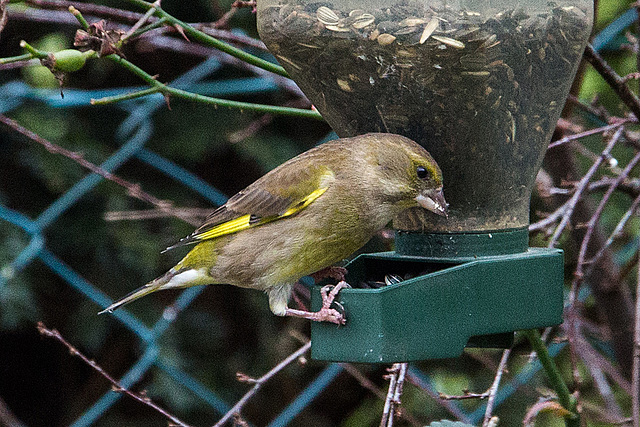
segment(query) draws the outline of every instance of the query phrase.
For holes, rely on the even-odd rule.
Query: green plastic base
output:
[[[431,233],[414,232],[397,230],[395,240],[396,252],[401,255],[414,255],[426,257],[447,258],[466,258],[470,257],[502,255],[527,252],[529,236],[527,228],[514,229],[500,230],[492,232],[465,232]]]
[[[562,322],[563,300],[563,251],[555,249],[529,248],[526,252],[505,255],[456,258],[409,256],[394,252],[360,255],[349,264],[347,281],[355,288],[342,290],[337,299],[344,307],[347,319],[345,326],[311,322],[312,358],[322,360],[374,363],[390,363],[439,358],[459,357],[468,343],[484,347],[510,347],[513,337],[513,331],[557,325]],[[384,281],[385,274],[396,274],[407,279],[400,283],[376,289],[359,289],[361,282]],[[318,285],[312,293],[312,309],[317,310],[322,305]]]

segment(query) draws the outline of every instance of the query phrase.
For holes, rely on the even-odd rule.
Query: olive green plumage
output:
[[[367,134],[328,142],[299,155],[273,170],[234,196],[224,205],[212,212],[202,226],[171,248],[192,243],[196,245],[179,263],[165,274],[133,292],[104,310],[110,312],[122,305],[158,290],[208,284],[229,284],[266,291],[271,309],[276,315],[285,315],[288,300],[293,284],[301,277],[315,272],[344,259],[361,247],[404,209],[419,205],[440,215],[446,215],[446,203],[442,194],[442,175],[435,161],[421,146],[404,137],[391,134]]]

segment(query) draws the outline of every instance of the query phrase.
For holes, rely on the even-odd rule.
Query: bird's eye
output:
[[[423,179],[427,178],[428,177],[428,173],[426,169],[422,166],[418,166],[416,170],[418,178]]]

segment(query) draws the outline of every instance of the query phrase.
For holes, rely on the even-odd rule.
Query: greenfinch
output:
[[[408,208],[420,206],[436,214],[446,216],[448,207],[443,194],[443,178],[437,163],[423,147],[403,136],[385,133],[372,133],[330,141],[303,153],[274,169],[232,197],[222,206],[214,210],[200,227],[169,249],[190,244],[196,245],[180,262],[166,273],[112,304],[100,313],[111,312],[121,306],[155,291],[210,284],[228,284],[265,291],[268,296],[271,311],[278,316],[295,316],[315,320],[344,323],[344,315],[329,307],[336,291],[323,295],[323,313],[289,309],[288,302],[292,289],[297,280],[341,261],[363,246],[373,235],[382,229],[398,214]]]

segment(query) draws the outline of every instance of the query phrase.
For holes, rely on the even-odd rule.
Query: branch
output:
[[[638,264],[638,276],[636,288],[636,299],[635,322],[633,355],[632,376],[632,409],[633,427],[640,427],[640,357],[640,261]]]
[[[138,21],[144,14],[90,3],[60,0],[25,0],[25,4],[44,9],[57,10],[63,10],[67,11],[71,6],[81,10],[86,14],[132,23]]]
[[[181,218],[193,218],[193,220],[202,223],[212,210],[211,208],[172,208],[170,213],[159,209],[140,210],[118,211],[109,211],[104,214],[104,219],[107,221],[119,221],[142,220],[165,218],[175,214],[179,214]]]
[[[487,406],[485,411],[485,415],[482,426],[485,427],[489,427],[489,426],[493,419],[492,414],[495,401],[502,375],[507,365],[511,349],[505,349],[502,355],[495,377],[494,381],[488,391],[488,399]]]
[[[191,427],[153,402],[150,398],[143,394],[134,393],[124,387],[116,380],[112,377],[101,367],[94,361],[88,358],[79,351],[72,345],[55,329],[50,330],[42,322],[38,322],[37,327],[39,333],[44,336],[52,338],[66,346],[72,356],[78,357],[86,364],[92,368],[98,373],[112,384],[112,390],[117,393],[122,393],[153,409],[164,416],[176,425],[186,427]]]
[[[554,247],[556,244],[561,234],[569,223],[571,217],[576,206],[588,184],[595,173],[604,160],[609,157],[611,151],[622,135],[623,129],[621,125],[614,135],[609,141],[606,147],[601,154],[588,171],[582,178],[576,187],[576,191],[570,199],[562,216],[562,220],[556,229],[549,243],[548,247]]]
[[[155,7],[154,15],[160,18],[164,18],[172,25],[181,27],[190,39],[215,48],[229,54],[250,64],[257,66],[266,70],[285,77],[289,77],[283,67],[262,59],[218,40],[197,30],[190,25],[174,17],[159,7]],[[154,4],[141,0],[127,0],[131,3],[148,10],[154,8]]]
[[[587,230],[581,244],[576,268],[572,285],[572,289],[569,300],[570,306],[575,303],[580,286],[584,278],[584,270],[585,260],[589,243],[606,205],[617,188],[624,180],[628,178],[632,170],[640,161],[640,153],[637,153],[631,161],[627,165],[622,172],[610,186],[603,196],[599,204],[587,225]],[[595,259],[591,261],[591,265],[595,264]]]
[[[553,141],[549,144],[548,149],[551,149],[556,147],[576,140],[584,137],[591,136],[597,134],[602,133],[618,128],[622,124],[627,123],[635,121],[631,119],[625,119],[622,123],[618,122],[604,126],[592,129],[582,132],[567,136],[555,141]]]
[[[160,210],[170,215],[183,220],[195,226],[199,225],[199,221],[194,221],[192,217],[184,214],[179,210],[175,210],[172,206],[170,202],[161,200],[143,191],[139,184],[134,184],[107,171],[85,159],[82,154],[71,151],[57,145],[51,142],[22,126],[14,120],[0,114],[0,123],[2,123],[11,129],[23,135],[29,139],[42,145],[50,152],[56,154],[60,154],[72,160],[81,166],[102,177],[117,184],[126,189],[128,195],[135,198],[151,204]]]
[[[580,427],[580,418],[577,412],[577,401],[570,393],[568,388],[555,362],[548,352],[547,348],[541,339],[539,332],[535,329],[522,331],[525,336],[529,341],[536,352],[541,363],[558,397],[559,404],[570,413],[564,418],[568,427]]]
[[[147,89],[137,92],[94,100],[90,101],[94,105],[102,105],[135,98],[148,95],[151,93],[160,92],[167,98],[172,96],[211,105],[233,108],[249,111],[285,115],[302,118],[306,118],[318,120],[323,120],[322,116],[315,110],[258,104],[215,98],[189,92],[184,90],[171,87],[159,81],[136,65],[125,59],[115,54],[111,54],[105,57],[120,65],[140,78],[152,87],[153,90]]]
[[[392,427],[393,425],[395,412],[398,411],[398,407],[401,403],[400,398],[402,394],[408,363],[395,363],[392,367],[388,369],[389,375],[385,376],[390,380],[388,392],[385,401],[380,427]]]
[[[609,85],[618,95],[628,108],[632,111],[636,118],[640,119],[640,100],[631,90],[626,83],[625,79],[619,76],[594,49],[592,45],[588,43],[584,52],[584,56],[602,76]]]
[[[269,380],[287,366],[310,349],[312,342],[308,342],[281,362],[260,378],[254,379],[240,373],[236,374],[239,380],[245,382],[253,383],[254,385],[218,422],[212,427],[221,427],[230,419],[240,412],[249,399]]]

